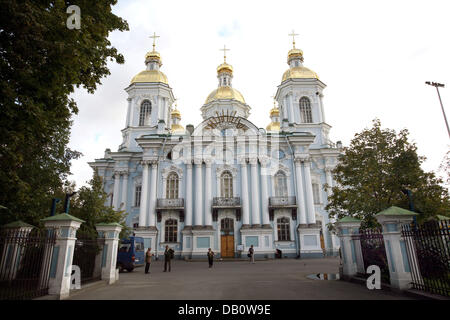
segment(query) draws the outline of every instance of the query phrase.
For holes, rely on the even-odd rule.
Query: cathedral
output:
[[[303,51],[295,47],[295,39],[287,57],[288,68],[284,73],[276,92],[274,106],[269,112],[270,122],[264,129],[247,120],[252,109],[245,101],[243,94],[232,86],[233,68],[226,60],[226,48],[224,48],[224,62],[217,67],[218,86],[207,97],[200,109],[203,121],[195,127],[191,125],[181,126],[181,113],[177,108],[174,95],[167,76],[161,71],[162,62],[161,55],[155,49],[155,35],[153,35],[153,50],[145,55],[145,69],[134,76],[125,90],[128,94],[126,124],[122,132],[123,140],[116,153],[106,148],[104,157],[88,164],[103,178],[104,189],[108,196],[107,205],[127,213],[126,224],[133,228],[135,235],[144,238],[145,250],[150,247],[156,256],[162,256],[166,245],[174,249],[176,257],[186,259],[205,258],[209,247],[221,258],[245,257],[252,244],[257,258],[272,258],[281,251],[282,257],[305,258],[336,254],[339,249],[339,239],[326,228],[330,221],[325,207],[334,182],[332,174],[342,147],[340,142],[334,143],[328,137],[331,126],[325,122],[323,91],[326,86],[315,72],[304,66]]]

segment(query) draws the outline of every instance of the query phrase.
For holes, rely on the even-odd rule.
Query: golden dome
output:
[[[241,93],[237,90],[233,88],[226,86],[222,87],[220,87],[210,93],[206,100],[205,104],[206,104],[214,100],[225,99],[233,99],[245,104],[245,101]]]
[[[289,50],[288,55],[288,62],[291,58],[298,57],[302,60],[303,60],[303,51],[300,49],[292,48],[294,49]]]
[[[294,67],[287,70],[283,75],[282,82],[288,79],[319,79],[318,75],[313,71],[307,68],[302,66],[297,66],[299,67]]]
[[[168,81],[166,75],[160,71],[158,70],[146,70],[142,71],[132,78],[131,83],[163,83],[168,85]]]
[[[180,114],[179,110],[175,109],[171,112],[171,117],[176,117],[180,119],[181,119],[181,112]]]
[[[270,117],[277,116],[279,116],[279,109],[275,107],[271,109],[270,112]]]
[[[157,52],[153,50],[153,51],[150,52],[150,50],[145,56],[146,61],[148,59],[154,59],[161,60],[160,54]]]
[[[178,124],[172,124],[171,128],[171,132],[173,133],[184,132],[185,130],[182,125]]]
[[[271,122],[266,128],[267,131],[280,131],[280,122]]]
[[[217,73],[223,72],[227,72],[232,73],[233,71],[233,70],[232,66],[228,64],[225,62],[223,63],[217,67]]]

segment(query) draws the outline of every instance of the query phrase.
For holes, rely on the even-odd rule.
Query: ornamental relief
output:
[[[178,175],[179,179],[181,179],[183,175],[183,170],[180,168],[174,165],[172,165],[170,166],[165,168],[161,171],[162,177],[165,181],[167,179],[168,175],[172,172],[176,172]]]
[[[216,177],[219,179],[221,175],[224,171],[228,171],[232,174],[233,178],[235,178],[237,174],[237,168],[233,167],[229,165],[225,164],[226,165],[218,166],[216,169]]]

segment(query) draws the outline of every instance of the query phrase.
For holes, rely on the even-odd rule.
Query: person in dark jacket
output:
[[[174,254],[174,250],[168,247],[170,246],[166,245],[164,255],[165,260],[164,267],[164,272],[168,271],[167,270],[167,266],[168,266],[168,270],[170,273],[171,269],[171,259],[172,259]]]
[[[251,247],[249,248],[248,255],[249,259],[250,257],[250,261],[253,265],[255,263],[254,256],[254,249],[252,244]]]
[[[208,258],[209,268],[212,268],[213,264],[213,261],[214,253],[211,249],[210,247],[208,250],[207,256]]]
[[[146,261],[145,270],[145,274],[148,274],[149,272],[149,270],[151,262],[152,256],[154,256],[153,252],[152,254],[151,252],[151,248],[148,248],[148,249],[145,256],[145,263]]]

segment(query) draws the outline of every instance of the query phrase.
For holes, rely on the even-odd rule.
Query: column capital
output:
[[[147,166],[151,164],[152,162],[152,160],[141,160],[140,163],[142,166]]]
[[[210,158],[205,158],[204,161],[206,165],[206,167],[211,167],[212,161],[214,161]]]
[[[128,102],[132,101],[132,98],[128,97],[127,100]]]
[[[249,157],[249,163],[253,166],[257,165],[258,161],[258,158],[256,157]]]
[[[260,162],[262,167],[266,167],[270,164],[270,160],[269,157],[265,156],[260,156],[259,159]]]
[[[202,165],[203,161],[203,159],[201,158],[195,157],[193,163],[194,161],[194,164],[198,166],[198,165]]]
[[[192,158],[188,157],[190,158],[186,158],[183,160],[184,164],[189,165],[192,167],[192,162],[193,162]]]
[[[242,157],[238,157],[238,160],[239,164],[244,165],[248,164],[247,163],[247,158],[244,156],[240,156]]]

